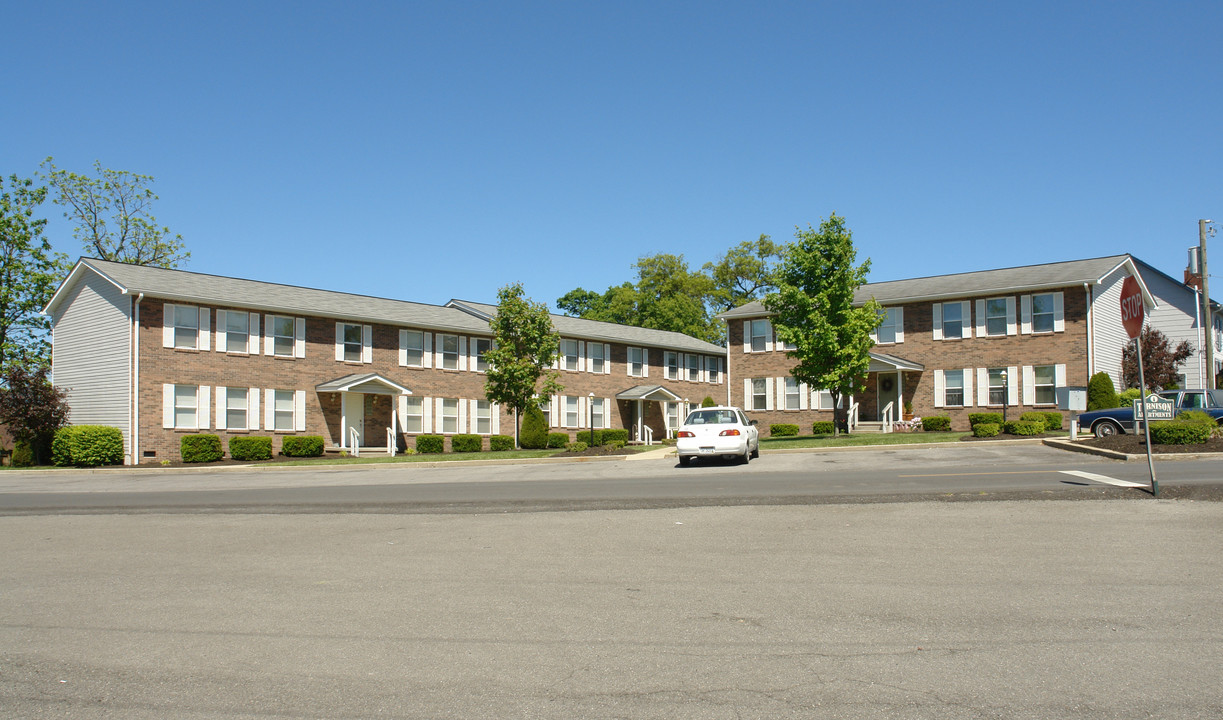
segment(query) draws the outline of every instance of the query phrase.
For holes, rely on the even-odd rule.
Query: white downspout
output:
[[[1089,379],[1094,373],[1094,324],[1093,320],[1094,312],[1094,303],[1092,295],[1092,289],[1090,283],[1084,283],[1084,287],[1087,304],[1086,322],[1087,324],[1087,374]]]
[[[732,406],[731,361],[731,355],[729,339],[729,319],[723,318],[726,325],[726,366],[724,376],[726,384],[726,406]],[[744,403],[746,406],[746,398]]]
[[[130,386],[132,390],[132,406],[130,435],[131,439],[131,465],[139,465],[139,417],[140,359],[139,355],[140,345],[139,341],[140,323],[140,304],[144,296],[144,292],[140,292],[134,301],[133,326],[133,342],[134,362],[131,367],[132,379]]]

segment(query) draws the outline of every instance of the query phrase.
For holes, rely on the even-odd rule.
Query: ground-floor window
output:
[[[459,400],[455,398],[444,398],[440,400],[442,404],[441,411],[441,416],[442,424],[441,431],[444,433],[458,433],[458,408]]]
[[[592,427],[596,428],[600,428],[604,427],[604,398],[591,398],[591,419]]]
[[[964,390],[964,370],[949,370],[943,372],[944,380],[944,405],[951,407],[960,407],[964,406],[965,397]]]
[[[796,410],[800,409],[800,386],[794,377],[784,377],[785,399],[785,410]]]
[[[474,431],[479,434],[491,434],[492,430],[491,404],[486,400],[477,400],[475,403],[475,424]]]
[[[991,405],[996,405],[1000,406],[1005,404],[1007,387],[1007,374],[1005,368],[992,368],[988,370],[988,403]]]
[[[198,403],[199,387],[194,385],[175,385],[173,393],[174,401],[174,427],[182,429],[198,429]]]
[[[1037,366],[1033,368],[1034,376],[1035,404],[1056,404],[1056,371],[1055,366]]]
[[[273,390],[273,429],[277,431],[292,431],[296,428],[295,415],[295,392],[290,390]]]
[[[225,399],[226,427],[230,429],[248,429],[248,390],[227,389]]]
[[[753,378],[751,381],[752,392],[750,405],[753,410],[767,410],[767,403],[768,389],[766,378]]]
[[[405,397],[404,433],[418,433],[423,432],[424,423],[423,400],[419,397]]]

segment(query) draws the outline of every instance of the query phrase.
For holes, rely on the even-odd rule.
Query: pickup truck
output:
[[[1078,414],[1079,427],[1090,431],[1097,437],[1101,437],[1134,432],[1134,411],[1132,405],[1121,407]],[[1176,414],[1188,410],[1199,410],[1207,413],[1223,426],[1223,390],[1166,390],[1156,394],[1164,400],[1173,400]]]

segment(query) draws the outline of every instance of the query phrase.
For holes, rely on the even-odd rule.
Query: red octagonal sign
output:
[[[1141,290],[1136,278],[1129,276],[1124,280],[1121,290],[1121,298],[1120,302],[1122,323],[1130,339],[1137,338],[1142,329],[1145,311]]]

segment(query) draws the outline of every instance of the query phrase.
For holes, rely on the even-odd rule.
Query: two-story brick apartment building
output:
[[[883,320],[877,332],[864,394],[849,400],[853,415],[863,423],[900,420],[907,402],[916,416],[948,415],[955,428],[967,429],[969,412],[1009,410],[1013,419],[1026,410],[1056,408],[1056,388],[1085,385],[1095,371],[1109,372],[1120,388],[1120,357],[1127,337],[1120,320],[1119,295],[1123,278],[1133,274],[1143,285],[1150,309],[1159,307],[1159,299],[1150,295],[1131,255],[866,284],[855,295],[862,304],[872,296],[885,307]],[[768,311],[757,301],[723,313],[728,335],[728,403],[744,407],[764,425],[790,422],[810,427],[811,421],[832,419],[829,394],[796,384],[789,372],[792,365],[771,326]],[[1184,286],[1168,292],[1183,295]]]
[[[513,434],[513,417],[484,397],[485,354],[492,341],[488,320],[496,307],[459,301],[439,306],[82,258],[44,309],[53,322],[53,381],[68,392],[72,424],[105,424],[123,430],[127,463],[177,460],[183,434],[208,431],[223,438],[254,433],[273,436],[276,451],[284,435],[320,435],[331,448],[387,447],[388,438],[410,448],[419,434]],[[725,349],[682,334],[558,316],[552,316],[562,340],[557,366],[565,390],[545,403],[554,428],[571,433],[583,428],[629,428],[633,438],[660,439],[683,418],[684,404],[725,394]]]

